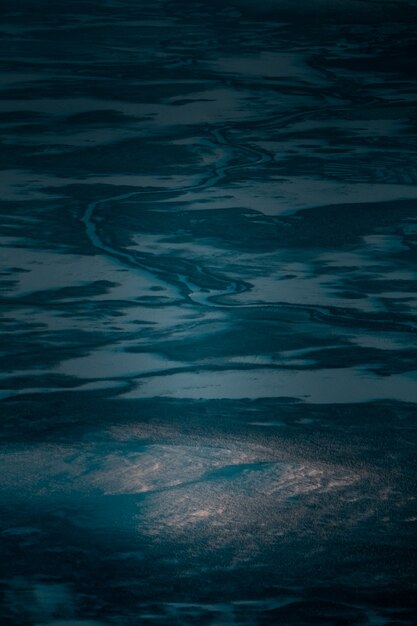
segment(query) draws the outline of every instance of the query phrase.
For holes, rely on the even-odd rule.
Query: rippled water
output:
[[[416,329],[417,161],[416,6],[414,2],[244,0],[203,2],[122,0],[56,3],[8,0],[0,29],[2,45],[0,123],[2,146],[0,253],[2,322],[0,505],[2,550],[0,585],[1,624],[21,626],[246,625],[394,626],[416,624]]]

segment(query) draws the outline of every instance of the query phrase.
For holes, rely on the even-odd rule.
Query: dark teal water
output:
[[[405,2],[240,0],[232,2],[137,0],[46,2],[6,0],[1,26],[1,289],[2,335],[0,501],[0,626],[272,625],[287,626],[410,626],[416,622],[416,438],[417,81],[416,3]]]

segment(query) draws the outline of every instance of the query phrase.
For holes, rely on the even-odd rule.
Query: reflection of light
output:
[[[359,478],[353,472],[340,467],[296,460],[280,459],[278,452],[267,447],[233,442],[227,448],[203,444],[183,445],[153,445],[129,464],[113,483],[113,490],[107,482],[108,493],[140,493],[145,494],[139,505],[138,531],[156,541],[176,541],[190,545],[199,544],[214,549],[227,545],[237,545],[242,553],[255,550],[257,545],[265,545],[293,531],[304,532],[315,516],[314,509],[332,492],[343,493],[344,489],[350,489]]]
[[[31,497],[40,496],[54,489],[63,494],[102,494],[110,498],[105,502],[113,508],[113,496],[139,496],[118,502],[129,502],[127,517],[136,524],[138,532],[156,542],[171,541],[190,549],[216,549],[227,545],[235,548],[242,559],[249,553],[271,544],[279,538],[312,534],[317,537],[340,519],[368,514],[358,494],[362,485],[357,483],[361,477],[352,470],[342,466],[304,458],[299,449],[274,439],[271,443],[257,443],[253,437],[229,437],[213,438],[177,436],[175,429],[166,425],[162,428],[147,424],[131,428],[112,429],[113,440],[122,446],[111,452],[107,443],[91,447],[87,444],[72,448],[61,446],[40,446],[6,455],[2,466],[8,469],[3,474],[4,488],[12,488],[18,483],[30,490]],[[169,444],[147,444],[154,428],[158,430],[152,435],[168,440]],[[143,441],[139,444],[124,446],[133,439]]]

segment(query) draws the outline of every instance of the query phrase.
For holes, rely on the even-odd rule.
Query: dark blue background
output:
[[[246,625],[393,626],[416,624],[416,327],[417,165],[416,4],[407,2],[246,0],[201,2],[127,0],[62,2],[6,1],[1,26],[1,296],[2,329],[0,504],[1,509],[0,624],[18,626]]]

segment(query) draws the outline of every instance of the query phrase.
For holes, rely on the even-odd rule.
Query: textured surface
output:
[[[244,0],[203,2],[122,0],[60,3],[7,0],[1,27],[1,294],[3,343],[0,491],[1,523],[0,622],[6,626],[129,626],[146,624],[376,626],[416,624],[416,356],[417,160],[416,5],[404,2]]]

